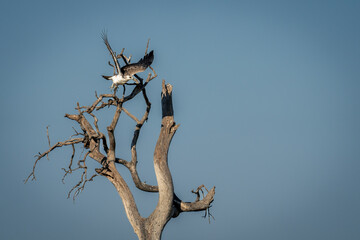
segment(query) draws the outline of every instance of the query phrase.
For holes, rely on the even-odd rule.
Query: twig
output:
[[[47,132],[47,136],[49,148],[51,147],[51,145],[49,135],[49,130],[48,132],[49,124],[46,128]],[[47,153],[46,158],[47,156],[47,160],[49,160],[49,157]]]
[[[70,198],[72,192],[74,191],[73,196],[73,201],[75,201],[75,199],[84,189],[87,182],[92,181],[94,180],[92,179],[98,175],[96,174],[92,175],[88,180],[87,175],[87,169],[86,162],[85,162],[87,157],[91,152],[91,150],[85,154],[84,158],[79,160],[78,163],[78,168],[74,169],[73,171],[80,169],[83,169],[83,172],[81,176],[80,180],[68,193],[68,198]]]
[[[126,109],[123,107],[122,106],[122,110],[131,118],[137,123],[139,123],[139,120],[132,114]]]
[[[214,216],[210,213],[210,208],[213,206],[211,205],[206,209],[203,211],[205,212],[204,216],[201,217],[206,218],[208,216],[209,225],[211,222],[210,216],[215,222],[215,220]]]
[[[147,42],[146,50],[145,51],[145,55],[146,55],[148,50],[150,39],[150,37]]]
[[[73,143],[72,146],[73,151],[72,155],[70,159],[70,162],[68,168],[69,170],[64,169],[66,168],[62,168],[65,172],[65,173],[62,179],[62,182],[65,183],[64,181],[66,176],[68,175],[66,174],[71,174],[73,170],[71,169],[73,161],[73,159],[75,155],[75,148]]]
[[[45,152],[41,153],[39,151],[39,154],[34,156],[37,158],[34,163],[32,172],[29,175],[25,180],[24,182],[27,183],[27,182],[31,177],[31,180],[36,180],[35,173],[35,169],[37,164],[39,160],[49,153],[55,149],[59,147],[76,144],[84,141],[84,138],[77,138],[73,139],[70,139],[63,142],[59,142],[54,145],[51,147]]]

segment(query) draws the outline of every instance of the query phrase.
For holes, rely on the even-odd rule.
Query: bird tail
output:
[[[108,76],[102,75],[103,78],[107,80],[111,80],[111,76]]]
[[[152,64],[154,58],[154,54],[153,51],[154,53],[153,49],[151,52],[147,54],[141,59],[140,59],[138,63],[144,66],[146,67],[144,68],[146,68]]]

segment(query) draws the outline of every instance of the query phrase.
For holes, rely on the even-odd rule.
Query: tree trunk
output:
[[[161,239],[161,235],[164,228],[167,223],[171,218],[173,214],[173,203],[174,189],[171,174],[168,165],[168,153],[171,141],[179,125],[175,124],[173,115],[172,98],[172,86],[169,84],[165,85],[163,80],[162,93],[162,123],[159,137],[154,152],[154,166],[159,192],[159,198],[157,206],[151,215],[146,219],[145,224],[147,235],[147,239],[156,240]]]

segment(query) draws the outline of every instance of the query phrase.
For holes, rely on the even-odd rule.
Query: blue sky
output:
[[[0,239],[136,239],[115,189],[107,180],[99,177],[82,192],[74,203],[66,198],[67,193],[78,180],[79,175],[73,174],[62,184],[62,168],[68,165],[72,149],[61,149],[50,155],[50,162],[45,159],[37,167],[37,181],[24,185],[23,180],[31,170],[35,154],[47,149],[46,126],[50,126],[50,135],[52,143],[66,139],[73,134],[72,127],[77,125],[63,117],[65,113],[73,113],[77,102],[89,106],[95,98],[93,92],[110,93],[110,83],[101,78],[102,74],[109,75],[113,70],[106,64],[110,57],[100,37],[101,31],[106,28],[112,48],[116,51],[126,48],[125,53],[133,55],[134,60],[143,56],[147,39],[151,37],[150,46],[155,52],[154,68],[160,76],[147,87],[152,107],[149,120],[143,128],[138,144],[140,175],[149,183],[155,184],[152,155],[160,127],[161,115],[160,100],[161,78],[175,86],[173,98],[176,123],[182,124],[172,142],[169,159],[177,195],[187,201],[195,200],[191,190],[202,184],[208,187],[216,186],[215,200],[211,209],[216,220],[211,223],[201,217],[203,213],[185,213],[169,222],[163,234],[163,239],[214,239],[279,240],[360,239],[360,233],[360,126],[360,44],[360,5],[358,1],[96,1],[5,1],[0,4],[0,65],[2,74],[0,104],[2,111],[0,149],[3,163],[0,178]],[[117,132],[119,157],[130,158],[129,149],[133,127],[132,122],[124,115],[120,120]],[[138,191],[130,184],[143,217],[149,215],[156,205],[157,195]],[[140,97],[126,107],[139,117],[145,106]],[[104,114],[101,128],[105,130],[110,114]],[[124,169],[118,168],[127,180],[130,176]],[[92,168],[98,167],[95,162],[87,161]],[[79,148],[77,158],[81,157]]]

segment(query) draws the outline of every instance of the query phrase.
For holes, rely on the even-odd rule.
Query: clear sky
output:
[[[147,87],[152,107],[149,120],[143,128],[138,144],[139,158],[139,171],[143,180],[155,185],[152,157],[161,122],[160,96],[162,78],[174,86],[175,121],[181,125],[172,142],[169,159],[177,195],[186,201],[195,200],[191,190],[202,184],[208,187],[216,186],[215,200],[211,209],[216,220],[211,223],[201,217],[203,213],[185,213],[169,222],[163,234],[163,239],[319,240],[360,239],[360,45],[360,1],[75,1],[3,0],[0,5],[1,128],[0,148],[2,161],[0,179],[0,239],[11,240],[136,239],[114,187],[105,178],[97,177],[74,202],[66,199],[67,193],[78,180],[79,175],[75,174],[66,179],[66,184],[62,184],[63,168],[68,165],[71,149],[58,150],[39,163],[37,170],[37,181],[23,184],[33,165],[34,155],[47,149],[46,126],[50,126],[51,143],[67,139],[76,125],[63,117],[65,113],[74,113],[77,100],[83,105],[90,105],[95,98],[94,93],[110,93],[110,83],[101,78],[102,74],[109,75],[113,71],[107,64],[110,56],[100,37],[101,31],[107,29],[110,43],[116,52],[126,47],[125,53],[133,55],[134,60],[143,56],[147,39],[151,37],[150,48],[155,51],[154,67],[160,76]],[[129,158],[130,139],[133,128],[125,114],[120,120],[117,131],[119,156]],[[156,205],[157,195],[133,190],[142,215],[147,216]],[[127,106],[135,114],[141,114],[145,105],[140,97]],[[105,117],[101,126],[105,128],[109,119]],[[121,173],[129,180],[129,174],[121,168]],[[90,168],[98,167],[93,161],[89,161]],[[77,159],[81,157],[79,148]]]

